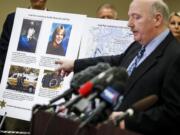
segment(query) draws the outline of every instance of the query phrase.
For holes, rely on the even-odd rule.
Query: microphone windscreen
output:
[[[80,95],[85,96],[89,95],[89,92],[90,94],[92,90],[94,85],[92,84],[94,83],[92,83],[89,81],[87,82],[83,85],[80,87],[79,92]]]
[[[115,75],[116,81],[118,81],[125,85],[128,79],[128,77],[129,77],[127,72],[125,68],[121,67],[118,67],[118,71]]]
[[[121,95],[124,94],[125,88],[125,83],[122,81],[116,80],[112,83],[111,87],[115,90]]]
[[[103,63],[101,62],[94,66],[91,66],[87,68],[86,69],[81,71],[81,72],[75,74],[72,79],[71,82],[71,88],[75,88],[76,89],[80,87],[78,86],[80,86],[84,83],[88,81],[100,73],[110,68],[111,66],[107,63]]]
[[[155,104],[153,103],[156,103],[158,99],[158,96],[156,95],[151,95],[149,96],[148,96],[138,101],[132,105],[132,108],[139,111],[143,111],[147,109],[153,105]]]

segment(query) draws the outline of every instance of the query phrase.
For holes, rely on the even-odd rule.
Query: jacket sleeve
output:
[[[75,60],[74,68],[74,72],[76,73],[81,71],[90,66],[92,66],[98,64],[100,62],[108,63],[112,66],[119,66],[121,62],[121,60],[123,56],[123,54],[119,55],[113,56],[107,56],[92,58],[79,59]]]

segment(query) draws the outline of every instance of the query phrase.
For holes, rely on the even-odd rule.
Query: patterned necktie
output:
[[[133,71],[137,66],[139,62],[143,56],[145,51],[145,47],[142,47],[139,51],[135,58],[134,62],[132,63],[128,69],[128,71],[127,71],[129,75],[130,76]]]

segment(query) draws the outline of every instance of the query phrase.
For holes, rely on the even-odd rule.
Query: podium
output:
[[[140,134],[125,130],[122,130],[109,123],[110,124],[103,124],[98,128],[97,128],[90,124],[81,129],[78,133],[79,134],[76,134],[76,132],[80,123],[64,118],[58,116],[52,113],[50,113],[42,111],[39,111],[34,114],[33,114],[31,122],[31,135],[136,135],[140,135]]]

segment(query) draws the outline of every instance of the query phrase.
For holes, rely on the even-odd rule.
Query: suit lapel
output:
[[[167,47],[169,42],[172,37],[172,36],[170,33],[165,39],[152,53],[152,54],[149,55],[138,67],[138,68],[134,70],[128,80],[127,85],[126,94],[142,76],[158,63],[158,60],[163,56],[165,48]]]
[[[156,64],[158,60],[157,57],[153,56],[155,57],[151,56],[142,63],[141,64],[137,69],[135,69],[129,78],[128,82],[127,91],[131,89],[133,86],[139,79],[140,78],[154,66],[156,65],[154,64]]]

